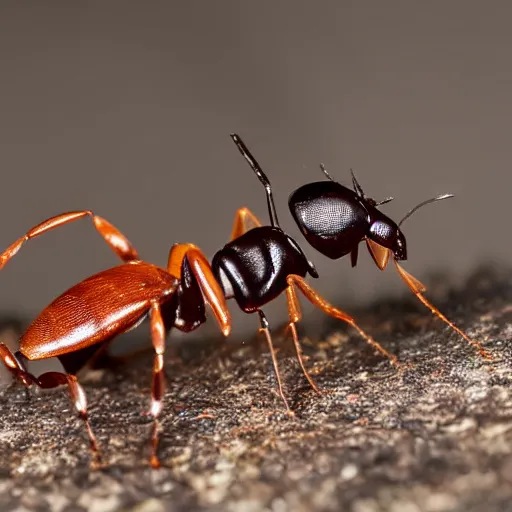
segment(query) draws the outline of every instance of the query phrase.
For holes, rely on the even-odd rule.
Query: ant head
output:
[[[371,211],[371,223],[368,238],[391,251],[395,260],[399,261],[407,259],[407,246],[405,236],[401,230],[400,227],[406,220],[420,208],[428,204],[442,200],[454,197],[452,194],[443,194],[422,202],[417,205],[406,214],[401,221],[397,224],[374,207]]]
[[[407,249],[406,240],[404,235],[397,224],[391,219],[376,208],[393,200],[393,196],[380,201],[377,201],[370,197],[366,196],[352,169],[350,169],[352,180],[354,190],[360,200],[365,206],[370,214],[370,226],[368,238],[379,245],[391,251],[396,260],[407,260]],[[324,173],[330,178],[323,166],[321,166]]]
[[[378,202],[372,198],[366,197],[362,188],[358,182],[353,171],[351,170],[353,185],[355,192],[371,211],[372,218],[369,238],[379,244],[391,251],[395,260],[407,260],[407,249],[406,240],[404,235],[400,228],[404,221],[407,219],[420,208],[425,205],[441,200],[453,197],[453,194],[443,194],[422,202],[409,211],[403,218],[398,225],[389,218],[380,212],[376,207],[389,202],[394,199],[390,197]]]
[[[368,205],[368,209],[370,214],[370,227],[367,235],[370,240],[387,249],[390,250],[396,260],[407,260],[407,246],[405,237],[403,233],[395,222],[372,205]]]

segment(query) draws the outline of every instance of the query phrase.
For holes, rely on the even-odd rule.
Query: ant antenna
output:
[[[259,165],[238,134],[232,133],[230,135],[240,152],[244,157],[263,185],[266,191],[268,208],[271,225],[274,227],[279,227],[278,219],[272,193],[271,184]]]
[[[400,227],[406,219],[407,219],[420,208],[425,205],[442,200],[454,197],[454,195],[452,194],[444,194],[440,195],[422,202],[409,211],[403,218],[399,223],[398,226]]]
[[[366,198],[361,186],[358,182],[352,169],[351,168],[352,179],[354,188],[359,197]],[[332,177],[327,171],[324,164],[322,162],[319,167],[328,179],[334,182],[335,181]],[[395,199],[392,197],[388,197],[383,200],[379,202],[375,202],[374,206],[379,206],[388,203]]]
[[[392,197],[388,197],[378,202],[376,202],[375,206],[379,206],[385,204],[386,204],[394,200],[394,198]]]
[[[335,181],[331,176],[326,169],[325,165],[322,163],[320,163],[320,168],[321,170],[329,180],[334,182]]]
[[[366,197],[364,193],[362,188],[357,180],[355,175],[352,169],[350,169],[354,189],[358,195],[360,197],[364,199]]]

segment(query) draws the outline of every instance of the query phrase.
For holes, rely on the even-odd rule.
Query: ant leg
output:
[[[37,377],[28,372],[25,368],[17,355],[12,353],[5,344],[0,344],[0,358],[3,362],[27,387],[34,384],[43,389],[55,388],[61,385],[67,384],[70,392],[71,398],[80,418],[84,421],[90,442],[90,446],[95,462],[99,462],[101,458],[96,438],[92,430],[88,419],[86,395],[82,387],[79,383],[75,375],[56,372],[47,372]]]
[[[57,227],[74,221],[87,216],[91,216],[95,228],[109,246],[122,260],[126,262],[139,259],[138,253],[125,236],[115,227],[103,218],[96,215],[91,210],[83,210],[85,211],[68,212],[48,219],[34,227],[5,250],[0,256],[0,269],[16,254],[25,242]]]
[[[190,268],[200,287],[207,302],[211,308],[218,324],[224,336],[228,336],[231,331],[231,318],[223,292],[213,273],[208,261],[200,249],[196,246],[192,244],[175,244],[171,249],[169,255],[167,268],[169,273],[179,279],[181,278],[181,269],[184,258],[187,258]]]
[[[298,337],[296,325],[302,317],[300,306],[295,288],[292,286],[288,286],[286,290],[287,303],[290,321],[289,325],[294,343],[299,363],[306,378],[313,389],[318,393],[321,393],[305,366],[302,355],[302,351]]]
[[[367,247],[375,263],[380,270],[384,270],[388,263],[391,251],[377,243],[367,238],[366,241]]]
[[[368,334],[360,328],[354,319],[342,311],[334,307],[319,295],[317,293],[314,289],[307,284],[303,277],[294,274],[287,276],[287,281],[290,286],[296,285],[307,299],[314,305],[332,317],[339,319],[349,324],[358,331],[358,332],[365,340],[369,344],[390,360],[392,364],[398,367],[400,366],[397,357],[386,350]]]
[[[90,442],[90,446],[96,461],[100,461],[100,455],[96,438],[92,430],[88,419],[87,408],[87,402],[85,392],[79,383],[75,375],[56,372],[47,372],[34,379],[34,383],[38,386],[44,389],[53,388],[64,384],[68,385],[72,401],[77,411],[79,416],[85,423]]]
[[[25,368],[17,357],[12,352],[4,343],[0,343],[0,358],[6,367],[10,370],[14,377],[18,379],[27,387],[31,386],[32,380],[28,377],[28,373]]]
[[[452,322],[426,299],[422,293],[426,291],[426,287],[422,283],[409,273],[394,260],[395,264],[400,276],[415,295],[432,313],[443,321],[459,334],[471,345],[475,346],[481,356],[489,360],[493,359],[492,354],[483,348],[482,344],[469,338],[467,335]]]
[[[152,467],[156,469],[160,467],[160,462],[158,458],[158,435],[159,423],[158,419],[163,409],[163,401],[165,390],[164,359],[165,345],[165,328],[161,313],[160,305],[156,302],[152,302],[150,313],[151,334],[153,347],[155,352],[153,370],[153,374],[151,398],[151,414],[154,420],[153,424],[152,443],[152,453],[150,461]]]
[[[232,230],[230,240],[234,240],[248,231],[254,228],[263,226],[258,218],[247,208],[243,206],[243,208],[238,209],[236,213]]]
[[[275,351],[272,340],[268,322],[263,312],[259,308],[258,311],[260,322],[260,329],[265,335],[269,348],[271,355],[275,373],[277,378],[278,388],[279,394],[283,401],[285,405],[288,414],[293,416],[293,411],[291,410],[284,394]]]

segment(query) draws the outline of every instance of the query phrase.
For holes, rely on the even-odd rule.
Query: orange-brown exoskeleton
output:
[[[137,252],[124,235],[110,223],[89,211],[76,211],[55,216],[35,226],[0,255],[0,269],[12,258],[26,241],[57,227],[87,216],[91,218],[97,231],[124,263],[91,276],[66,291],[45,308],[22,335],[18,352],[13,353],[5,344],[0,344],[0,356],[4,363],[23,384],[49,388],[67,384],[76,410],[86,426],[92,451],[96,461],[100,458],[98,444],[88,421],[86,395],[76,376],[77,372],[114,337],[136,327],[149,315],[154,357],[150,413],[154,419],[151,461],[153,468],[160,465],[157,454],[158,440],[158,418],[162,410],[165,386],[164,369],[165,335],[172,327],[188,333],[205,322],[205,304],[209,304],[225,337],[230,333],[231,321],[222,290],[212,273],[209,263],[199,248],[191,244],[175,244],[170,250],[167,269],[140,260]],[[36,376],[27,371],[25,361],[57,357],[67,373],[49,372]]]

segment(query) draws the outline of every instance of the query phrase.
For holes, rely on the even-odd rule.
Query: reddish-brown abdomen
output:
[[[178,280],[161,268],[147,263],[137,261],[114,267],[94,275],[72,287],[52,302],[33,322],[20,340],[20,352],[30,360],[42,359],[61,355],[93,345],[123,332],[130,328],[148,312],[152,300],[165,301],[165,297],[173,294],[178,284]]]

